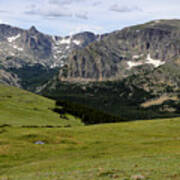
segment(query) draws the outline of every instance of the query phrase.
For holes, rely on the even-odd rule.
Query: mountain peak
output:
[[[31,26],[29,30],[29,32],[34,33],[38,33],[39,32],[36,28],[35,26]]]

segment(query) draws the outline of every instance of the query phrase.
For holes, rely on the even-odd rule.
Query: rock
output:
[[[180,31],[179,30],[180,24],[180,20],[165,20],[163,21],[155,22],[151,22],[141,25],[125,28],[122,30],[114,32],[102,37],[100,41],[95,41],[91,43],[86,47],[75,51],[66,59],[67,68],[65,77],[63,77],[64,74],[62,69],[59,74],[60,80],[64,80],[71,81],[80,80],[85,82],[88,81],[98,81],[115,79],[117,80],[125,78],[133,74],[138,74],[144,71],[148,72],[168,62],[173,61],[174,57],[178,57],[179,55],[180,44],[178,43]]]
[[[42,145],[46,143],[42,141],[36,141],[35,144]]]
[[[132,177],[131,175],[131,180],[145,180],[145,177],[142,175],[133,175]]]
[[[97,37],[95,34],[88,32],[79,33],[77,34],[68,36],[62,39],[62,37],[58,36],[53,36],[41,33],[37,30],[35,26],[32,26],[30,29],[26,30],[4,24],[0,24],[0,70],[4,70],[3,79],[0,74],[0,82],[5,84],[12,85],[23,88],[27,90],[35,91],[34,84],[38,85],[41,89],[41,82],[47,82],[52,78],[48,75],[52,73],[52,75],[56,74],[57,69],[64,67],[66,63],[66,59],[71,53],[74,50],[83,48],[97,39]],[[13,84],[4,78],[4,77],[8,76],[12,76]],[[16,75],[18,78],[18,83],[13,83],[17,80]],[[40,69],[36,68],[41,65]],[[47,74],[43,74],[46,70]],[[12,73],[15,77],[13,79]],[[40,77],[40,79],[33,77]],[[28,83],[26,82],[28,78]],[[34,82],[29,82],[31,80]],[[44,70],[41,69],[44,68]]]

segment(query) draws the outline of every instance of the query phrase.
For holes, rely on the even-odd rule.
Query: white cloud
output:
[[[69,4],[75,3],[84,2],[88,0],[49,0],[49,3],[52,4],[60,5]]]
[[[75,13],[75,17],[83,19],[88,19],[88,12],[84,12],[86,11],[82,12]]]
[[[0,0],[0,17],[3,22],[9,22],[9,24],[26,28],[30,27],[31,25],[35,25],[40,30],[46,33],[50,33],[62,35],[66,35],[80,27],[83,31],[86,30],[91,30],[100,33],[110,32],[128,26],[146,22],[152,20],[156,19],[169,18],[180,18],[180,11],[179,0],[152,0],[148,1],[144,0],[135,0],[131,1],[121,0],[57,0],[31,0],[27,1],[23,0]]]
[[[82,24],[78,24],[77,27],[72,28],[72,32],[71,30],[70,35],[71,35],[81,32],[87,31],[94,32],[98,32],[96,33],[100,32],[99,33],[103,31],[105,29],[103,27],[94,25]]]
[[[27,7],[28,9],[29,10],[25,11],[25,14],[34,15],[45,16],[50,18],[69,17],[73,17],[83,19],[85,20],[88,19],[88,12],[81,9],[82,8],[72,7],[66,6],[67,4],[69,5],[74,2],[81,2],[81,0],[65,0],[67,1],[62,0],[58,1],[59,0],[51,0],[49,1],[44,3],[42,7],[42,5],[37,5],[33,4]],[[68,2],[70,3],[67,3]]]
[[[72,15],[71,11],[68,8],[64,7],[60,7],[53,4],[46,4],[42,6],[38,6],[34,4],[32,4],[27,11],[25,11],[26,14],[33,15],[37,15],[51,17],[71,17]]]
[[[112,11],[118,12],[121,13],[127,13],[137,11],[142,11],[142,9],[137,6],[122,6],[118,4],[115,4],[111,6],[110,9]]]
[[[8,22],[1,19],[0,20],[0,24],[10,24]]]

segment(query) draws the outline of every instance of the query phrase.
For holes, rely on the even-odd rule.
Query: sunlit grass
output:
[[[84,127],[64,128],[34,128],[8,127],[0,128],[0,179],[25,180],[50,180],[61,179],[65,180],[76,179],[80,180],[117,179],[131,179],[131,176],[140,174],[147,179],[151,180],[168,179],[180,179],[180,131],[180,118],[172,119],[134,122],[126,123],[108,124]],[[35,142],[39,140],[43,141],[45,145],[36,145]]]
[[[68,125],[72,126],[79,125],[77,126],[82,125],[82,124],[79,119],[75,118],[71,115],[67,115],[67,119],[60,118],[59,114],[58,114],[52,111],[55,106],[55,101],[39,96],[23,90],[17,88],[1,85],[0,86],[0,124],[4,124],[17,125],[21,126],[22,125],[60,125],[64,126]]]

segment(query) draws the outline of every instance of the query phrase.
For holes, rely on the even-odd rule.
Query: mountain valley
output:
[[[144,119],[148,119],[160,117],[178,116],[180,109],[179,96],[180,98],[180,38],[180,20],[175,19],[173,20],[158,20],[135,26],[125,28],[108,34],[100,35],[96,35],[90,32],[84,32],[65,37],[53,36],[47,35],[40,32],[33,26],[28,30],[25,30],[7,25],[0,25],[0,82],[6,84],[22,88],[54,99],[61,99],[87,105],[112,114],[127,118],[127,120]]]

